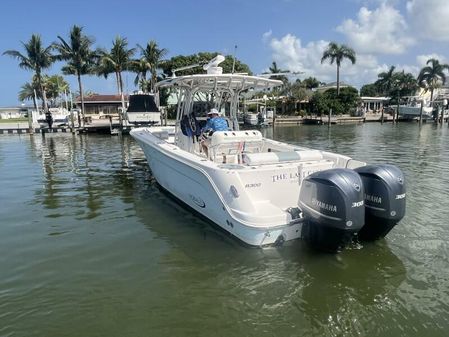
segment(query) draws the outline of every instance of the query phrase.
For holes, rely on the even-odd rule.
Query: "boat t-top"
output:
[[[356,236],[361,240],[373,240],[384,237],[405,215],[405,186],[403,173],[396,167],[388,164],[369,165],[344,155],[280,142],[266,138],[257,130],[239,130],[237,115],[240,95],[250,90],[261,91],[282,85],[281,81],[243,74],[224,74],[218,64],[224,57],[220,55],[205,66],[207,74],[173,77],[157,83],[157,89],[169,88],[178,92],[176,126],[135,128],[131,133],[143,150],[153,175],[161,187],[189,207],[243,242],[252,246],[280,245],[287,241],[302,238],[314,247],[331,252],[341,251]],[[206,111],[213,108],[222,112],[228,123],[229,130],[209,133],[205,152],[201,129],[206,121]]]

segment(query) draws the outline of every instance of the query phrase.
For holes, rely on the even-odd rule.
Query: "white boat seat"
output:
[[[272,164],[276,163],[292,161],[318,161],[323,159],[321,152],[317,150],[304,150],[300,151],[276,152],[250,153],[243,153],[243,162],[248,165]]]
[[[247,131],[217,131],[213,133],[208,144],[209,154],[214,161],[218,160],[222,160],[216,156],[229,155],[239,155],[243,152],[260,152],[263,146],[263,137],[259,130],[249,130]]]
[[[249,130],[247,131],[216,131],[212,134],[211,139],[210,146],[215,146],[223,144],[231,143],[248,142],[256,142],[254,141],[262,142],[262,134],[257,130]]]

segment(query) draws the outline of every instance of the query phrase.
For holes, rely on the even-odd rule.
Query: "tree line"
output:
[[[378,74],[378,78],[375,82],[362,86],[359,97],[358,91],[352,87],[340,88],[340,69],[343,60],[348,59],[352,64],[356,64],[356,54],[354,50],[346,45],[330,42],[328,46],[324,51],[321,59],[321,63],[328,61],[332,64],[336,64],[336,89],[330,89],[324,92],[315,91],[309,90],[323,84],[314,78],[309,78],[302,81],[298,80],[292,84],[288,82],[286,76],[281,73],[287,72],[279,69],[274,61],[273,66],[269,68],[272,73],[277,73],[279,74],[271,77],[284,81],[284,87],[278,92],[281,94],[287,94],[287,103],[307,100],[309,103],[308,108],[309,112],[320,114],[325,113],[332,109],[336,114],[347,112],[356,107],[360,100],[360,96],[367,96],[377,97],[382,96],[390,98],[390,104],[399,104],[401,100],[404,96],[413,96],[419,88],[430,91],[430,102],[433,103],[435,89],[439,88],[446,83],[446,75],[445,71],[449,70],[449,65],[440,63],[439,60],[433,58],[429,59],[416,77],[411,73],[407,73],[403,70],[397,72],[395,67],[391,66],[389,70]],[[313,87],[310,87],[310,83],[313,83]]]
[[[200,52],[193,55],[179,55],[166,60],[167,49],[159,47],[156,41],[151,40],[145,45],[138,44],[134,47],[130,47],[126,38],[118,36],[112,41],[112,48],[94,48],[95,39],[85,34],[82,27],[75,25],[71,28],[67,38],[57,36],[57,40],[45,47],[39,34],[33,34],[28,42],[22,44],[24,52],[9,49],[2,54],[18,59],[20,68],[33,71],[32,81],[23,85],[19,94],[19,100],[38,98],[42,100],[44,109],[48,108],[48,100],[52,101],[62,92],[68,89],[68,84],[61,75],[47,76],[44,72],[57,61],[66,62],[61,70],[64,75],[74,75],[77,79],[81,104],[81,113],[84,118],[84,94],[82,78],[84,75],[115,76],[118,94],[123,97],[124,92],[122,72],[128,71],[136,74],[134,84],[143,92],[154,92],[157,81],[165,77],[172,76],[172,70],[196,64],[203,65],[219,53]],[[287,77],[287,71],[278,68],[274,61],[269,69],[273,78],[282,80],[285,84],[272,94],[284,96],[287,103],[306,100],[310,102],[309,107],[313,112],[327,112],[330,108],[337,113],[347,111],[358,103],[358,91],[354,88],[340,88],[340,73],[342,62],[346,59],[356,64],[356,52],[346,45],[331,42],[322,54],[321,63],[328,62],[336,65],[336,89],[323,93],[311,91],[324,83],[313,77],[291,83]],[[416,79],[410,72],[398,71],[392,65],[388,71],[378,74],[378,80],[361,88],[360,96],[387,96],[399,101],[401,97],[411,95],[420,87],[431,91],[431,100],[433,100],[434,90],[446,82],[445,71],[449,69],[449,65],[440,63],[435,59],[429,59]],[[234,72],[252,74],[250,67],[229,55],[221,65],[225,73]],[[180,70],[176,75],[186,75],[198,72],[195,68]]]
[[[22,100],[37,97],[42,99],[44,111],[48,109],[48,99],[54,98],[54,92],[68,86],[61,76],[48,76],[43,73],[57,61],[64,61],[65,63],[61,70],[64,75],[74,75],[77,79],[81,103],[81,113],[84,118],[84,92],[82,79],[83,75],[95,75],[107,78],[111,74],[115,75],[118,93],[123,96],[123,81],[122,72],[129,71],[136,73],[135,83],[145,92],[152,91],[157,80],[157,71],[160,67],[161,62],[168,52],[166,48],[160,48],[156,42],[151,40],[144,46],[138,45],[131,49],[126,38],[118,36],[112,41],[112,47],[108,50],[104,48],[93,48],[95,39],[85,34],[82,27],[75,25],[70,30],[68,38],[57,36],[58,40],[45,47],[39,34],[33,34],[28,42],[22,44],[23,52],[16,50],[7,50],[3,54],[8,55],[18,60],[20,68],[33,71],[32,82],[24,84],[18,98]],[[138,52],[141,56],[136,59],[132,57]]]
[[[376,96],[385,95],[393,98],[411,95],[419,88],[422,88],[431,93],[430,101],[433,101],[434,95],[434,90],[446,83],[446,76],[445,71],[449,69],[449,65],[440,63],[437,59],[431,58],[426,62],[426,66],[422,68],[418,76],[415,78],[413,74],[403,71],[396,71],[395,66],[391,66],[389,70],[378,75],[378,80],[373,83],[365,85],[361,88],[361,96]]]

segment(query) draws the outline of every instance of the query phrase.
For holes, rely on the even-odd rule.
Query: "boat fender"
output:
[[[365,204],[365,225],[358,234],[359,239],[366,241],[372,241],[386,236],[395,225],[404,217],[406,208],[406,192],[405,179],[401,170],[397,166],[386,164],[381,164],[377,165],[368,165],[354,169],[361,177],[365,192],[364,198]]]

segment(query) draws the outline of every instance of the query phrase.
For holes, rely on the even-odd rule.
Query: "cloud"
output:
[[[354,66],[347,60],[342,63],[341,74],[341,80],[357,87],[376,81],[379,73],[389,70],[391,63],[386,64],[378,60],[385,55],[398,55],[407,52],[406,56],[410,60],[410,47],[419,43],[421,54],[415,56],[415,60],[406,64],[398,62],[393,63],[396,67],[396,71],[410,72],[416,76],[430,58],[436,58],[442,63],[448,63],[449,59],[428,49],[430,45],[425,42],[431,39],[441,42],[449,40],[449,15],[449,0],[406,0],[406,9],[402,13],[397,9],[402,0],[354,0],[364,4],[353,18],[345,19],[336,29],[346,37],[346,43],[356,51],[357,61]],[[305,43],[295,35],[290,33],[280,37],[276,37],[271,30],[263,34],[262,40],[271,50],[273,61],[277,62],[278,68],[305,73],[300,78],[312,76],[323,82],[331,82],[336,80],[336,65],[327,63],[321,64],[321,58],[330,41],[318,40]],[[367,4],[371,5],[373,9],[368,9]]]
[[[310,72],[314,70],[317,64],[320,64],[321,57],[324,50],[327,46],[328,42],[322,40],[310,43],[304,47],[303,47],[299,38],[291,34],[288,34],[279,39],[273,38],[269,41],[269,45],[272,50],[273,58],[281,68],[296,72],[299,71]]]
[[[406,7],[407,8],[408,20],[413,26],[414,33],[421,38],[430,39],[438,41],[449,41],[449,26],[448,22],[449,14],[449,1],[445,0],[412,0],[407,2]]]
[[[342,24],[336,28],[338,32],[344,34],[351,46],[358,52],[364,53],[387,54],[400,54],[405,52],[407,48],[414,44],[414,39],[407,35],[408,29],[406,22],[401,14],[398,10],[382,1],[381,6],[374,10],[370,10],[365,7],[361,7],[355,20],[351,19],[344,20]]]
[[[440,63],[444,63],[446,62],[446,58],[442,55],[437,54],[435,53],[431,53],[433,54],[419,55],[416,57],[417,63],[419,67],[423,67],[426,66],[426,62],[430,59],[435,59],[439,60]]]
[[[312,76],[323,82],[332,82],[336,80],[336,65],[325,62],[321,65],[321,60],[323,52],[327,48],[329,41],[322,40],[309,42],[304,46],[299,38],[292,34],[287,34],[281,38],[273,37],[267,42],[272,52],[272,58],[277,64],[279,68],[289,70],[293,72],[304,72],[301,78]],[[378,73],[388,70],[388,66],[384,64],[380,64],[374,55],[364,54],[357,54],[357,64],[353,65],[348,61],[343,61],[341,69],[341,80],[358,87],[362,85],[376,80]]]
[[[271,38],[272,34],[272,30],[270,28],[270,30],[264,33],[263,33],[262,37],[262,41],[265,43]]]

